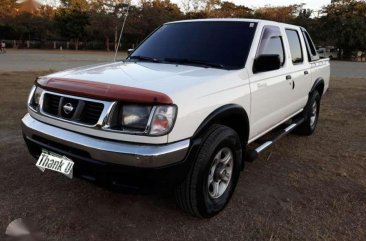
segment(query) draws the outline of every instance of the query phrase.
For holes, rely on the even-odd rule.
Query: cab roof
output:
[[[289,27],[300,27],[298,26],[274,21],[258,19],[240,18],[208,18],[204,19],[193,19],[174,21],[166,23],[167,24],[177,23],[194,22],[239,22],[247,22],[260,23],[264,25],[286,26]]]

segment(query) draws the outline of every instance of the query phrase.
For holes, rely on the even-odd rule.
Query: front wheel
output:
[[[314,91],[311,95],[307,104],[303,111],[304,121],[295,131],[295,133],[302,135],[310,135],[314,132],[318,122],[320,106],[320,96],[318,92],[319,91]]]
[[[234,130],[228,127],[220,125],[212,125],[203,136],[203,142],[196,159],[193,163],[191,168],[186,178],[176,189],[176,197],[178,205],[183,209],[195,216],[207,218],[211,217],[217,214],[226,206],[230,199],[237,183],[241,168],[242,154],[242,148],[239,136]]]

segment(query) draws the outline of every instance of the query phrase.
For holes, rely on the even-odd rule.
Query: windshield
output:
[[[133,53],[129,58],[131,60],[171,63],[202,66],[207,67],[229,69],[239,69],[244,67],[249,52],[256,27],[255,23],[246,22],[224,21],[203,21],[201,22],[190,22],[172,23],[163,25],[144,41]]]

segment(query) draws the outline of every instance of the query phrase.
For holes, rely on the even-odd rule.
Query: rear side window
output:
[[[278,27],[272,26],[265,26],[263,30],[260,44],[257,53],[256,58],[260,55],[278,54],[280,57],[281,65],[283,65],[285,60],[285,54],[283,46],[283,42],[280,30]]]
[[[289,43],[292,60],[292,61],[294,64],[303,62],[303,55],[302,48],[299,35],[297,31],[295,30],[286,29],[286,33],[288,40]]]

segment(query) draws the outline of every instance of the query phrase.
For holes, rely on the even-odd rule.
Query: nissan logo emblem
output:
[[[64,105],[63,108],[64,113],[67,114],[71,113],[74,109],[74,108],[71,103],[68,103]]]

